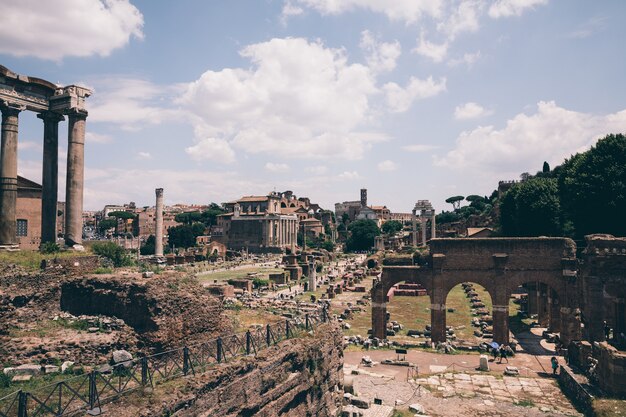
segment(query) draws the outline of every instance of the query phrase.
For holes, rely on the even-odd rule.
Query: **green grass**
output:
[[[87,251],[83,252],[69,251],[61,252],[53,254],[43,254],[37,251],[25,251],[7,252],[0,252],[0,265],[13,264],[19,265],[28,270],[33,271],[39,270],[42,260],[46,259],[63,258],[67,258],[92,255],[93,254]]]
[[[599,417],[620,416],[626,416],[626,400],[612,399],[595,399],[592,404],[593,411],[595,416]]]
[[[28,329],[13,329],[9,332],[9,336],[17,338],[22,337],[32,336],[45,337],[55,333],[61,329],[70,329],[80,331],[86,331],[91,325],[85,320],[79,319],[72,321],[62,318],[57,319],[59,320],[42,320],[36,323],[35,327]]]
[[[518,401],[513,404],[524,407],[534,407],[535,405],[534,401],[531,399],[522,399]]]

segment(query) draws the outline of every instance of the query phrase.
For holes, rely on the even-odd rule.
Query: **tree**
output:
[[[350,234],[346,242],[346,247],[348,251],[363,250],[370,250],[374,245],[374,241],[375,237],[380,235],[380,230],[375,221],[367,219],[362,220],[358,220],[351,223],[348,227]]]
[[[107,258],[112,261],[113,265],[116,267],[128,266],[132,265],[132,260],[123,248],[113,242],[96,242],[92,247],[93,252],[97,255]]]
[[[201,220],[208,228],[217,224],[217,216],[225,213],[225,211],[222,207],[215,203],[211,203],[208,209],[201,213]]]
[[[117,220],[112,218],[110,219],[105,219],[100,221],[98,225],[98,229],[102,235],[103,234],[109,229],[114,228],[117,226]]]
[[[590,150],[573,156],[564,162],[560,168],[558,177],[559,193],[562,204],[564,220],[573,224],[575,236],[582,239],[586,234],[597,233],[605,233],[621,236],[626,235],[626,223],[624,217],[626,202],[626,138],[623,134],[610,134],[596,143]]]
[[[544,161],[542,171],[542,173],[546,174],[550,172],[550,166],[547,161]]]
[[[334,250],[335,244],[334,246],[333,242],[326,240],[328,241],[324,241],[320,246],[323,250],[324,249],[329,252],[333,252]]]
[[[195,222],[199,222],[202,218],[202,214],[198,211],[194,211],[196,212],[188,212],[180,213],[175,215],[175,221],[184,225],[191,225]]]
[[[170,247],[186,248],[196,246],[196,237],[203,235],[205,232],[205,226],[201,223],[194,223],[191,225],[181,225],[172,227],[168,229],[168,243]]]
[[[445,200],[445,202],[452,204],[454,210],[458,210],[460,208],[460,204],[463,199],[464,201],[464,196],[452,196]]]
[[[391,220],[386,222],[382,225],[382,231],[386,234],[391,236],[402,230],[403,226],[403,224],[399,221],[395,220]]]
[[[118,219],[125,219],[123,220],[133,219],[136,217],[135,214],[129,212],[123,211],[113,211],[108,214],[108,217],[112,217]]]
[[[150,235],[146,240],[144,244],[140,246],[140,254],[143,255],[153,255],[155,252],[155,246],[156,240],[154,235]]]
[[[557,180],[552,178],[543,178],[533,177],[523,182],[516,184],[505,194],[501,206],[501,219],[502,233],[507,236],[557,236],[562,234],[561,219],[561,213]]]
[[[443,211],[443,212],[437,215],[436,216],[436,223],[438,224],[442,224],[455,222],[460,220],[461,216],[458,213],[449,211]]]

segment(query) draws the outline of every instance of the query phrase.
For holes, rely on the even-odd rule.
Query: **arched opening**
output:
[[[561,320],[561,301],[557,291],[551,286],[543,282],[529,281],[512,290],[509,305],[509,327],[514,341],[520,347],[517,349],[536,355],[551,355],[555,353],[560,342]]]
[[[297,206],[293,203],[292,203],[288,206],[291,208],[295,208]]]
[[[476,283],[468,282],[464,282],[455,286],[447,293],[445,306],[446,308],[446,338],[459,346],[477,346],[483,343],[490,344],[493,340],[494,331],[493,308],[493,303],[491,295],[483,286]]]
[[[387,330],[387,338],[392,341],[415,344],[421,342],[425,343],[430,340],[431,334],[431,297],[427,290],[420,284],[403,281],[392,286],[388,293],[389,300],[386,305],[387,321],[386,319]]]
[[[285,202],[281,202],[281,208],[287,208],[287,206]]]

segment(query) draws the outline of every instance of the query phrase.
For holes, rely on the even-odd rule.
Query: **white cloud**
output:
[[[395,83],[391,82],[384,85],[383,89],[386,95],[387,104],[392,112],[404,112],[410,107],[414,100],[426,98],[435,96],[446,90],[446,79],[442,78],[437,82],[431,76],[424,80],[413,77],[411,77],[408,84],[404,89]]]
[[[466,1],[461,1],[458,6],[446,19],[437,25],[437,29],[441,32],[447,35],[449,41],[454,40],[459,33],[466,32],[476,32],[479,28],[479,17],[484,5],[483,0],[468,0]]]
[[[390,160],[386,160],[377,164],[377,167],[378,171],[383,172],[395,171],[397,168],[397,164]]]
[[[19,1],[2,1],[0,17],[0,52],[16,56],[31,56],[51,60],[59,60],[67,56],[84,57],[94,55],[107,56],[114,50],[125,46],[132,37],[143,39],[143,17],[140,11],[127,0],[59,0],[53,1],[21,0]]]
[[[106,144],[113,142],[113,138],[111,136],[104,134],[100,134],[89,131],[88,130],[85,134],[85,139],[87,143],[91,143]]]
[[[300,15],[304,13],[304,9],[300,7],[295,5],[289,0],[284,3],[281,14],[281,22],[283,25],[287,25],[287,21],[290,17]]]
[[[344,171],[344,172],[338,175],[338,178],[342,180],[352,180],[359,179],[362,177],[355,171]]]
[[[469,68],[471,68],[475,62],[479,59],[481,55],[480,51],[473,53],[464,53],[462,57],[451,59],[447,62],[448,66],[453,67],[464,64]]]
[[[297,4],[317,11],[322,14],[328,14],[335,15],[340,14],[358,9],[365,9],[373,12],[385,14],[391,20],[397,20],[406,22],[407,24],[417,22],[423,15],[434,17],[438,17],[441,13],[443,5],[443,0],[294,0]]]
[[[409,152],[413,152],[417,153],[418,152],[425,152],[439,148],[437,147],[439,146],[429,145],[418,144],[415,144],[411,145],[407,145],[402,147],[402,149]]]
[[[467,120],[474,119],[487,116],[493,114],[493,110],[488,110],[484,108],[478,104],[474,102],[468,102],[464,104],[455,108],[454,117],[458,120]]]
[[[89,112],[89,122],[101,122],[119,124],[125,130],[140,130],[144,125],[157,124],[167,120],[177,120],[185,117],[184,113],[158,105],[159,102],[171,102],[176,94],[180,93],[180,86],[176,85],[170,86],[159,86],[145,80],[132,78],[116,77],[96,80],[93,87],[95,91],[94,95],[86,101]]]
[[[18,150],[19,152],[26,151],[31,151],[42,152],[43,150],[43,145],[39,142],[20,140],[18,142]]]
[[[509,120],[504,128],[499,130],[492,126],[479,127],[471,131],[462,133],[457,139],[455,148],[442,157],[435,157],[434,165],[463,170],[466,176],[472,169],[474,173],[497,175],[501,178],[515,178],[522,172],[540,170],[542,161],[547,161],[553,166],[562,163],[564,159],[574,153],[586,150],[599,138],[611,133],[626,132],[626,110],[617,113],[601,116],[571,111],[560,107],[552,101],[538,103],[536,112],[531,115],[519,114]]]
[[[396,66],[397,59],[401,54],[401,47],[398,41],[387,43],[378,41],[367,29],[361,33],[360,47],[366,54],[366,61],[371,70],[377,73],[392,71]]]
[[[265,170],[269,172],[276,173],[284,173],[289,171],[290,169],[289,165],[282,163],[273,163],[269,162],[265,164]]]
[[[235,161],[235,153],[228,142],[226,140],[212,137],[207,137],[200,140],[194,145],[185,149],[186,153],[190,155],[193,160],[200,161],[205,160],[222,163],[231,163]]]
[[[600,31],[604,30],[607,26],[608,16],[595,16],[587,21],[581,25],[575,30],[567,34],[566,38],[577,39],[584,39],[589,37]]]
[[[442,61],[445,57],[447,53],[448,47],[448,43],[447,41],[441,44],[436,44],[425,39],[425,35],[423,31],[420,35],[419,44],[411,51],[413,52],[426,57],[432,60],[437,63]]]
[[[218,71],[206,71],[198,80],[187,85],[186,90],[177,102],[195,116],[192,120],[198,141],[206,137],[218,138],[234,148],[249,153],[270,153],[277,156],[292,158],[326,158],[359,159],[373,144],[387,139],[385,135],[367,130],[370,116],[370,98],[379,92],[369,68],[360,64],[349,64],[344,50],[327,48],[321,43],[298,38],[276,39],[246,47],[239,53],[253,63],[250,69],[228,68]]]
[[[152,155],[149,152],[141,151],[137,153],[137,158],[143,160],[147,160],[152,159]]]
[[[544,5],[548,3],[548,0],[498,0],[491,5],[488,12],[489,16],[495,19],[503,17],[520,16],[528,9],[532,9],[538,6]]]
[[[310,173],[314,175],[321,175],[325,174],[328,170],[329,169],[325,166],[313,166],[305,168],[305,171]]]

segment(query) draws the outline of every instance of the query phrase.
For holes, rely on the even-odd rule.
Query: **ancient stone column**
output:
[[[436,219],[435,217],[436,215],[434,210],[431,219],[431,239],[435,239],[436,237]]]
[[[371,291],[372,297],[372,336],[381,339],[386,339],[386,295],[381,281],[376,281]],[[340,286],[338,290],[341,290]]]
[[[549,323],[548,300],[548,291],[549,289],[547,285],[542,283],[537,283],[537,315],[538,313],[537,321],[541,327],[548,327]]]
[[[420,218],[421,222],[422,240],[422,245],[425,246],[426,244],[426,217],[423,215],[421,215]]]
[[[52,242],[56,242],[57,226],[58,178],[58,126],[59,122],[64,120],[63,116],[57,113],[51,112],[45,112],[36,116],[44,121],[43,157],[42,172],[42,202],[41,243]]]
[[[508,304],[496,304],[494,303],[492,307],[493,323],[493,341],[502,344],[508,345],[509,341],[509,308]]]
[[[155,256],[163,256],[163,188],[158,188],[154,190],[156,195],[155,216]]]
[[[16,227],[17,176],[17,155],[18,133],[18,114],[22,109],[12,105],[1,104],[0,109],[2,115],[0,153],[0,249],[14,250],[18,248],[17,244]]]
[[[446,294],[443,294],[443,290],[434,289],[431,298],[431,340],[433,343],[446,342],[446,307],[445,300]]]
[[[525,284],[526,289],[528,294],[527,301],[527,312],[528,316],[535,314],[537,314],[537,286],[535,282]]]
[[[83,223],[82,219],[83,203],[84,171],[84,151],[85,129],[87,111],[74,110],[68,113],[68,148],[67,161],[66,194],[65,233],[65,244],[69,247],[74,247],[77,249],[82,249],[82,233]]]
[[[314,291],[317,289],[316,268],[315,260],[316,259],[312,258],[309,265],[309,291]]]
[[[600,277],[592,276],[587,276],[584,281],[585,289],[585,304],[584,308],[585,328],[585,336],[589,341],[600,342],[605,341],[604,324],[605,317],[604,302],[604,286]]]
[[[549,296],[548,300],[549,310],[549,330],[554,333],[560,332],[561,323],[560,312],[560,303],[555,291],[549,288]]]
[[[412,244],[415,248],[417,245],[417,229],[416,212],[414,209],[412,212]]]

